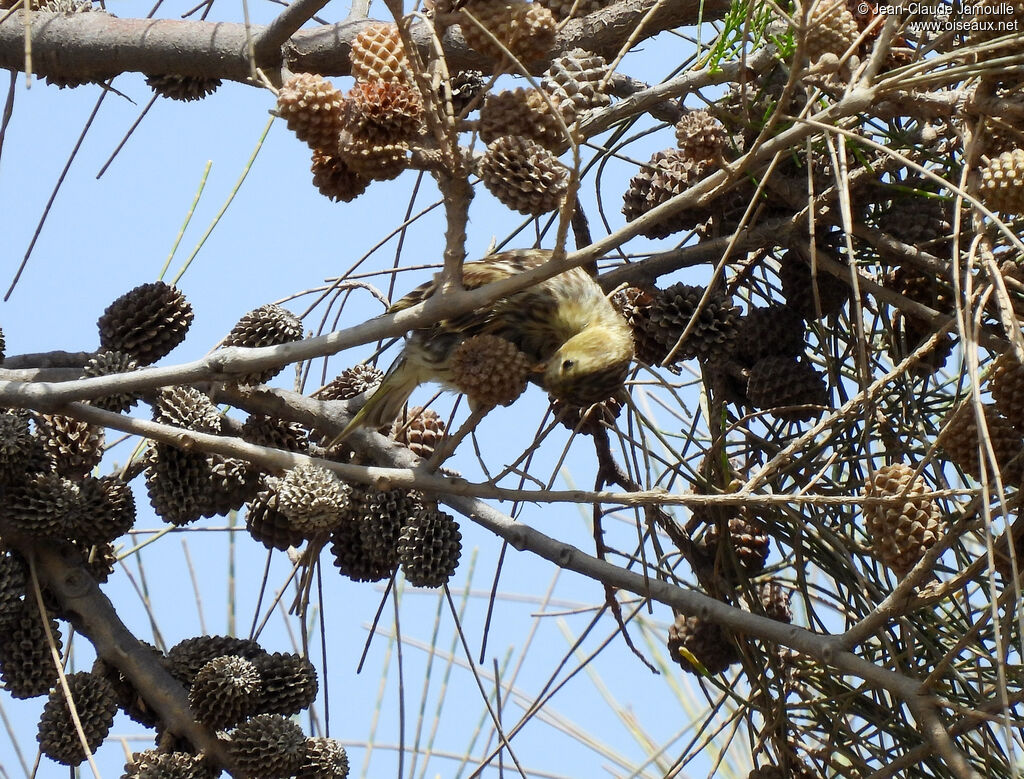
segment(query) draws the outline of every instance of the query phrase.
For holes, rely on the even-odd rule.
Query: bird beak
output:
[[[529,372],[533,374],[543,374],[546,370],[548,364],[547,361],[534,364],[530,369]]]

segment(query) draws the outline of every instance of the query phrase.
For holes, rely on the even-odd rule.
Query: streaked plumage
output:
[[[604,400],[623,385],[633,354],[633,341],[628,325],[607,299],[602,289],[585,271],[576,268],[497,301],[485,309],[479,309],[410,333],[403,351],[361,411],[343,433],[342,438],[358,426],[381,427],[392,423],[418,384],[434,381],[452,387],[448,363],[456,347],[471,335],[493,334],[514,343],[537,367],[537,382],[556,398],[577,405],[587,405]],[[514,275],[547,262],[551,253],[545,250],[524,250],[499,254],[478,262],[467,263],[463,269],[463,286],[471,290]],[[394,303],[388,311],[400,311],[422,302],[437,291],[439,276]]]

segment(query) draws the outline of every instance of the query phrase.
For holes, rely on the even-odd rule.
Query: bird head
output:
[[[555,398],[577,406],[587,406],[606,400],[622,387],[627,375],[633,355],[633,340],[627,327],[590,326],[564,343],[546,364],[542,380],[543,387]]]

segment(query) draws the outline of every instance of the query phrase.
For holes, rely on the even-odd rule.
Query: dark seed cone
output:
[[[949,458],[965,472],[980,480],[982,472],[979,448],[979,430],[974,408],[964,407],[959,410],[951,420],[947,418],[945,428],[940,437],[939,442]],[[1019,462],[1011,467],[1010,463],[1024,448],[1024,441],[1019,431],[990,404],[982,407],[987,429],[987,438],[993,449],[996,463],[1005,484],[1019,484],[1023,465]],[[989,479],[995,478],[986,454],[986,471]]]
[[[927,275],[910,266],[899,266],[889,273],[884,285],[912,300],[942,312],[951,311],[954,301],[952,290],[933,276]]]
[[[1010,424],[1019,430],[1024,430],[1024,368],[1014,359],[1008,358],[998,365],[991,375],[989,387],[996,410],[1000,412]]]
[[[926,248],[929,253],[941,256],[948,247],[950,237],[952,233],[951,208],[949,203],[939,198],[919,197],[908,196],[894,200],[890,207],[879,219],[878,228],[904,243],[921,248]]]
[[[7,692],[14,698],[23,699],[45,695],[57,681],[57,672],[51,655],[46,632],[34,597],[29,596],[23,601],[20,611],[10,619],[4,632],[0,634],[0,677]],[[58,623],[48,613],[48,626],[58,651],[63,647]]]
[[[859,36],[860,31],[851,11],[845,3],[828,0],[817,0],[808,18],[808,26],[806,42],[806,55],[812,63],[825,54],[833,54],[840,57],[850,48]]]
[[[309,707],[315,699],[318,691],[318,683],[316,671],[308,659],[292,653],[275,653],[264,655],[254,661],[261,683],[261,693],[254,710],[262,714],[277,714],[287,716],[295,715]]]
[[[316,395],[317,399],[323,401],[346,400],[356,397],[375,388],[383,378],[384,373],[374,366],[367,364],[358,364],[344,370],[334,379],[322,388]]]
[[[453,352],[450,365],[452,380],[457,387],[468,396],[471,404],[476,407],[508,406],[525,391],[528,377],[533,367],[529,359],[514,344],[500,337],[488,335],[477,335],[464,340]]]
[[[554,17],[548,9],[536,3],[510,2],[503,0],[473,0],[466,4],[462,15],[466,18],[466,12],[471,13],[477,22],[464,18],[459,24],[467,45],[474,50],[492,59],[502,60],[506,57],[505,48],[520,62],[531,62],[547,55],[554,44],[556,25]],[[490,32],[503,46],[498,46],[481,27]]]
[[[604,80],[608,73],[608,64],[602,56],[577,48],[553,60],[543,76],[541,84],[543,89],[562,106],[573,105],[573,113],[577,114],[590,109],[608,105],[610,100]]]
[[[1013,524],[993,542],[994,569],[1001,577],[1004,584],[1011,584],[1014,580],[1014,565],[1016,565],[1016,572],[1019,579],[1024,572],[1024,525],[1019,518],[1014,520]],[[987,554],[983,549],[982,554]]]
[[[693,160],[680,149],[668,149],[654,154],[649,161],[631,180],[624,196],[622,211],[628,223],[634,221],[658,206],[689,189],[709,172],[706,162]],[[651,238],[663,238],[678,232],[694,229],[708,220],[712,214],[709,210],[702,208],[689,208],[664,218],[646,228],[642,234]]]
[[[749,401],[757,409],[770,410],[773,415],[780,419],[790,421],[809,420],[822,414],[821,409],[809,408],[785,408],[792,406],[825,406],[828,402],[828,391],[823,376],[808,363],[785,357],[766,357],[757,362],[750,371],[746,392]]]
[[[336,145],[338,136],[342,128],[341,115],[344,97],[336,87],[320,75],[308,73],[296,73],[283,84],[277,96],[277,112],[301,141],[305,142],[313,149],[332,149]]]
[[[43,447],[54,463],[57,473],[70,478],[80,478],[91,472],[99,463],[103,456],[105,440],[103,428],[62,415],[36,414],[34,418],[37,436],[43,443]]]
[[[145,476],[146,486],[151,505],[163,521],[179,526],[189,524],[204,516],[212,516],[216,513],[212,504],[214,499],[211,487],[215,478],[210,458],[198,452],[186,452],[164,444],[157,444],[153,449]]]
[[[708,556],[716,561],[716,566],[727,571],[733,567],[732,556],[745,573],[754,574],[763,569],[770,550],[770,540],[763,523],[745,510],[740,510],[737,514],[724,522],[728,549],[723,547],[720,529],[718,523],[710,525],[702,540],[702,544]]]
[[[300,320],[292,313],[274,304],[267,304],[247,313],[237,322],[223,342],[224,347],[241,347],[254,348],[279,345],[303,340],[303,328]],[[257,372],[238,376],[235,380],[240,384],[255,385],[267,382],[284,369],[284,365]]]
[[[305,536],[294,527],[286,515],[277,510],[277,498],[276,491],[264,488],[246,504],[246,528],[251,536],[269,549],[285,550],[291,547],[299,547],[305,542]]]
[[[226,656],[236,656],[248,660],[253,660],[266,654],[256,641],[231,636],[213,635],[205,635],[184,639],[167,651],[166,661],[169,672],[184,685],[191,686],[196,676],[202,667],[215,658]]]
[[[805,341],[806,331],[802,316],[794,309],[786,305],[775,304],[765,308],[752,308],[739,320],[734,352],[737,359],[747,367],[751,367],[763,357],[774,356],[797,357],[803,354],[806,346]]]
[[[890,351],[894,360],[901,361],[922,346],[933,334],[932,327],[913,317],[906,316],[903,312],[897,312],[893,317],[893,332],[889,345]],[[918,356],[914,363],[909,367],[909,371],[919,376],[927,376],[943,367],[954,349],[954,341],[952,335],[946,334],[938,339],[934,345]]]
[[[411,585],[422,587],[440,587],[448,581],[456,570],[461,553],[461,534],[457,523],[452,516],[435,508],[426,507],[409,519],[402,531],[399,547],[399,555],[403,572]]]
[[[868,533],[872,540],[875,554],[901,577],[911,570],[942,535],[940,510],[931,498],[919,498],[929,489],[922,478],[914,479],[914,467],[901,463],[895,463],[878,469],[865,485],[864,494],[866,498],[887,498],[905,496],[904,503],[866,505],[864,509]]]
[[[375,80],[359,81],[347,94],[342,116],[345,128],[356,137],[380,144],[391,144],[415,140],[423,130],[423,104],[417,89],[406,82]]]
[[[397,565],[382,565],[368,556],[363,545],[362,520],[354,518],[346,518],[331,531],[331,552],[334,559],[334,564],[342,575],[356,582],[374,582],[390,579],[397,569]]]
[[[1006,215],[1024,215],[1024,149],[1017,148],[998,155],[982,168],[980,176],[979,198],[989,209],[1001,212]]]
[[[560,21],[570,18],[581,18],[599,10],[609,4],[606,0],[541,0],[541,4],[550,10],[556,19]]]
[[[669,628],[668,645],[670,656],[685,670],[695,674],[700,673],[681,649],[688,651],[711,674],[721,673],[740,660],[736,646],[719,624],[693,617],[678,614],[673,625]]]
[[[653,330],[650,326],[650,310],[655,298],[652,293],[636,287],[628,287],[616,293],[612,298],[612,303],[623,316],[630,327],[634,342],[635,355],[637,360],[648,365],[658,365],[665,357],[667,352],[659,339],[655,337]]]
[[[308,452],[309,448],[308,436],[304,427],[298,423],[259,414],[250,414],[242,426],[240,433],[243,440],[256,445],[264,446],[291,452]]]
[[[404,47],[397,27],[393,24],[376,23],[365,26],[352,41],[350,53],[351,75],[358,81],[380,80],[385,81],[407,81],[406,72],[409,67]]]
[[[350,202],[367,190],[369,180],[351,168],[347,162],[334,152],[325,152],[316,148],[313,152],[311,170],[313,174],[313,184],[321,194],[335,202]]]
[[[727,135],[723,125],[706,111],[701,109],[686,111],[675,126],[675,131],[678,147],[686,157],[694,161],[712,162],[720,158],[726,145]]]
[[[766,616],[777,621],[791,623],[793,615],[790,604],[791,594],[790,590],[773,580],[769,580],[760,586],[758,593],[760,604]]]
[[[754,769],[748,774],[747,779],[787,779],[786,775],[781,768],[773,765],[763,765]]]
[[[551,153],[533,141],[515,136],[502,136],[491,143],[477,165],[477,172],[487,189],[505,206],[525,215],[540,215],[558,209],[561,205],[568,186],[569,170]]]
[[[92,673],[103,676],[111,685],[115,694],[115,698],[120,709],[136,722],[148,728],[156,727],[159,718],[156,713],[143,699],[134,685],[120,670],[98,657],[92,666]],[[139,642],[148,649],[159,662],[163,663],[165,659],[163,653],[153,646],[143,641]]]
[[[563,105],[559,98],[534,88],[517,88],[487,95],[480,110],[479,136],[484,142],[490,144],[502,137],[512,136],[533,141],[557,155],[568,149],[568,140],[562,124],[571,125],[574,117],[574,104],[568,101]],[[563,120],[552,111],[552,105]]]
[[[664,290],[656,291],[645,311],[637,309],[633,316],[637,325],[644,329],[643,337],[661,345],[660,363],[675,349],[672,363],[694,358],[706,360],[729,352],[736,337],[740,311],[724,293],[716,291],[711,294],[698,313],[698,307],[705,293],[705,287],[677,283]],[[677,350],[676,345],[696,314],[697,320]]]
[[[153,408],[153,421],[202,433],[217,434],[221,432],[221,416],[219,411],[207,395],[191,387],[185,386],[174,386],[160,390]]]
[[[552,412],[564,427],[584,435],[593,435],[610,427],[614,426],[616,420],[621,413],[623,403],[621,397],[617,395],[587,407],[574,406],[557,399],[551,401]]]
[[[24,475],[27,457],[32,448],[37,448],[45,456],[38,441],[33,438],[30,426],[31,415],[29,411],[20,409],[0,412],[0,484],[19,479]]]
[[[486,84],[481,71],[477,70],[464,70],[451,74],[450,83],[450,90],[453,113],[455,117],[462,115],[483,90]]]
[[[851,294],[851,288],[845,282],[821,269],[813,277],[810,261],[801,250],[791,249],[781,257],[779,273],[783,295],[787,304],[808,320],[818,319],[818,308],[820,304],[820,316],[827,316],[838,313],[849,299]]]
[[[423,507],[420,493],[402,489],[382,490],[370,489],[363,492],[359,512],[361,516],[359,527],[364,557],[377,569],[393,572],[399,564],[399,544],[403,529],[408,523]]]
[[[306,754],[306,739],[298,724],[280,715],[260,714],[240,725],[232,731],[228,749],[235,763],[244,775],[272,779],[284,779],[293,775],[303,766]]]
[[[200,100],[212,94],[221,84],[221,79],[176,75],[158,75],[146,77],[146,82],[156,94],[169,99],[188,102]]]
[[[153,282],[136,287],[114,301],[97,321],[102,349],[127,353],[141,365],[150,365],[165,356],[184,340],[193,318],[192,306],[178,289],[162,282]]]
[[[220,771],[209,768],[201,757],[182,752],[160,752],[156,750],[147,751],[133,754],[132,758],[125,766],[121,779],[213,779],[220,775]]]
[[[118,374],[127,373],[137,370],[138,364],[132,356],[125,352],[109,350],[101,350],[87,362],[83,370],[83,378],[88,378]],[[124,413],[133,407],[141,397],[141,393],[131,392],[125,392],[94,399],[89,401],[93,406],[115,413]]]
[[[85,672],[67,673],[66,680],[90,752],[94,752],[106,737],[112,725],[117,708],[114,689],[104,677]],[[58,685],[51,691],[39,722],[37,737],[42,752],[56,762],[75,767],[87,759],[62,686]]]
[[[396,420],[392,433],[396,441],[406,446],[417,455],[422,458],[427,459],[431,456],[445,435],[445,422],[436,411],[417,406],[409,409],[407,415]]]
[[[277,500],[277,510],[289,518],[294,528],[308,537],[327,533],[340,522],[349,506],[350,487],[339,480],[335,474],[323,467],[303,464],[290,469],[276,484]]]
[[[16,531],[40,538],[62,538],[79,521],[80,501],[80,491],[78,485],[54,472],[32,474],[14,486],[5,497],[5,518]]]
[[[93,578],[100,584],[105,583],[116,568],[117,558],[113,545],[106,543],[95,545],[72,541],[72,545],[78,550],[82,557],[83,563]]]
[[[296,775],[296,779],[346,779],[349,775],[349,761],[345,749],[336,740],[320,737],[313,737],[306,740],[306,756],[303,764]]]
[[[258,710],[262,692],[262,679],[259,671],[254,663],[241,657],[228,655],[214,658],[208,662],[196,673],[189,691],[189,701],[192,712],[200,723],[217,730],[233,727]]]
[[[338,154],[353,171],[369,180],[382,181],[392,180],[400,175],[408,166],[408,143],[404,141],[383,143],[353,135],[347,128],[339,137]]]
[[[101,478],[86,477],[79,482],[79,510],[69,529],[70,536],[84,545],[104,544],[113,541],[129,531],[134,524],[136,517],[136,510],[133,492],[127,484],[115,475]]]
[[[29,579],[29,569],[20,556],[13,552],[7,551],[0,554],[0,635],[4,632],[10,624],[17,621],[28,593]]]

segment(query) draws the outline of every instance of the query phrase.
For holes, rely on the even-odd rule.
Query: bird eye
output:
[[[574,361],[570,359],[567,359],[563,361],[561,368],[563,372],[569,371],[574,365]]]

